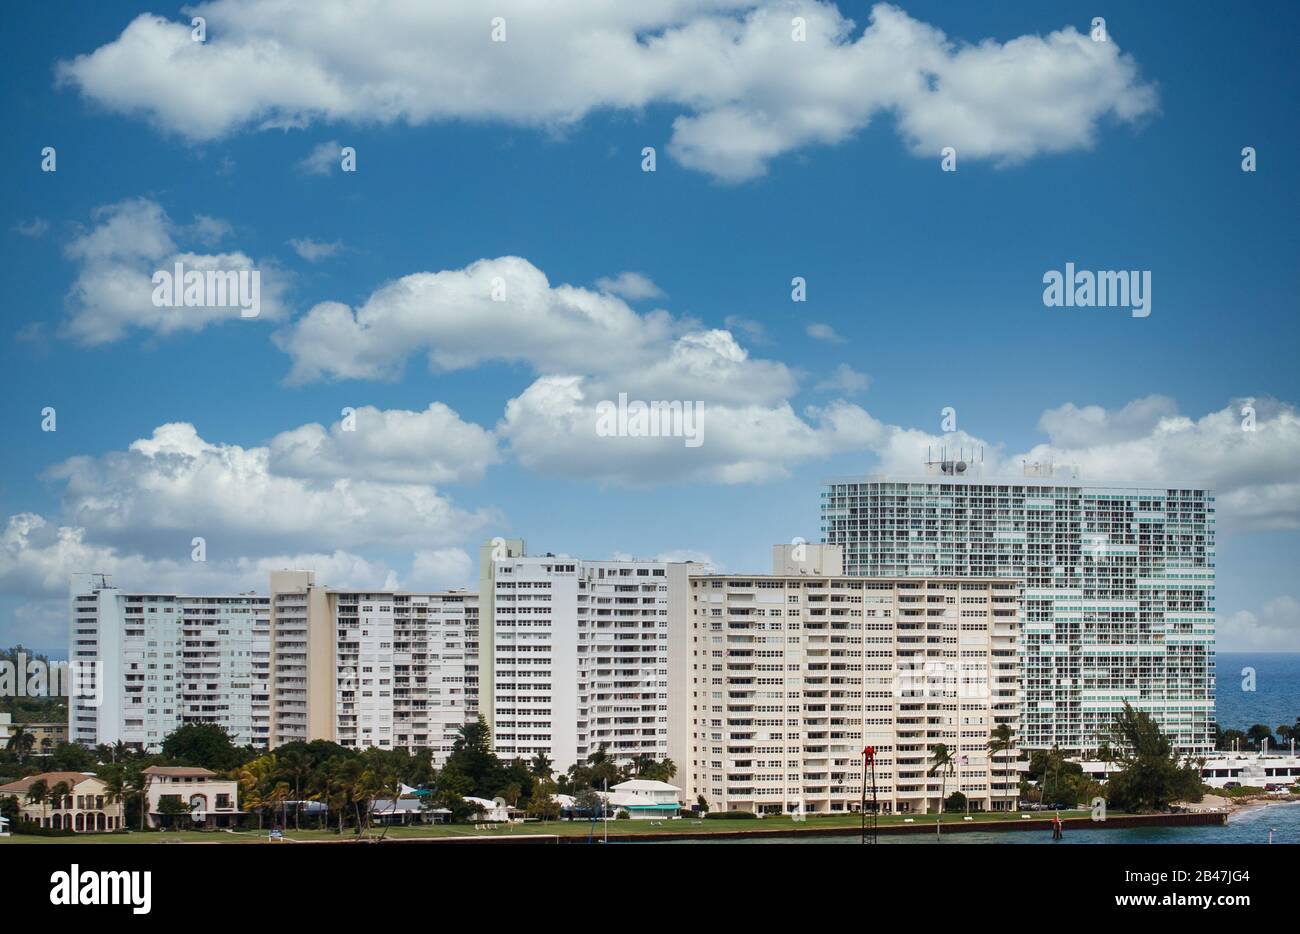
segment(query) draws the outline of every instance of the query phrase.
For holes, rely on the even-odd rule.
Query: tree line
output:
[[[481,719],[462,725],[444,766],[437,768],[430,748],[352,749],[324,740],[288,743],[271,750],[236,745],[228,731],[216,724],[183,724],[164,739],[159,754],[146,754],[120,743],[89,748],[63,743],[44,756],[11,742],[0,758],[0,774],[15,778],[47,771],[94,772],[105,783],[108,802],[126,804],[126,826],[145,828],[145,770],[151,766],[187,766],[207,768],[238,783],[240,807],[257,826],[330,828],[339,833],[364,831],[371,825],[373,802],[398,800],[403,787],[416,789],[421,808],[453,821],[473,820],[482,808],[468,799],[500,800],[530,816],[548,820],[561,816],[555,795],[573,795],[578,810],[600,806],[596,793],[633,777],[669,781],[677,774],[674,762],[645,757],[617,764],[602,747],[558,775],[550,758],[540,753],[529,759],[501,759],[492,752],[490,727]],[[43,799],[55,793],[38,782],[31,789]],[[16,812],[15,801],[3,805]]]

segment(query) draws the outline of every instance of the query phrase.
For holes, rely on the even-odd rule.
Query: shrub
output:
[[[1229,797],[1239,797],[1264,794],[1265,790],[1261,787],[1251,786],[1238,786],[1240,787],[1220,789],[1220,793]]]
[[[42,827],[34,822],[27,820],[20,820],[11,825],[13,833],[18,834],[48,837],[68,837],[77,836],[76,831],[65,829],[58,829]]]
[[[757,815],[749,811],[732,810],[732,811],[709,812],[704,815],[704,819],[726,819],[731,820],[742,819],[757,819]]]

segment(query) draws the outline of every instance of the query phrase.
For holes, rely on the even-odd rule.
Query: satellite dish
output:
[[[956,465],[956,473],[964,473],[967,468],[967,463],[964,461],[958,461]]]

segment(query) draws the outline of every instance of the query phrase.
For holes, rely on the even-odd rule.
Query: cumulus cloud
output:
[[[44,237],[49,230],[51,225],[45,218],[36,217],[29,221],[20,221],[11,227],[12,232],[31,239],[38,239]]]
[[[821,391],[837,392],[849,395],[855,395],[866,391],[870,386],[871,378],[867,375],[857,371],[847,364],[838,364],[829,377],[820,381],[815,388]]]
[[[340,549],[329,552],[300,552],[247,556],[234,556],[202,562],[190,561],[188,546],[178,557],[150,557],[131,550],[91,542],[86,529],[61,525],[35,513],[10,516],[0,537],[0,590],[7,595],[32,599],[66,597],[71,573],[95,571],[111,574],[120,587],[182,593],[266,591],[270,571],[285,568],[308,568],[318,570],[318,580],[335,586],[382,586],[397,580],[396,572],[386,565]]]
[[[470,556],[461,548],[421,549],[413,556],[410,573],[404,581],[403,587],[413,590],[470,589],[477,586],[477,580],[471,580],[475,573]]]
[[[250,592],[267,593],[271,571],[288,568],[315,570],[318,582],[335,587],[416,590],[467,586],[472,564],[467,552],[457,547],[414,550],[407,570],[342,549],[325,552],[304,551],[228,557],[198,563],[184,557],[150,557],[131,550],[90,542],[86,529],[58,525],[41,515],[27,513],[11,516],[0,534],[0,593],[24,601],[15,607],[11,621],[0,618],[0,644],[24,643],[44,650],[63,651],[67,642],[67,593],[72,573],[106,572],[121,589],[187,594]]]
[[[1295,464],[1300,462],[1300,415],[1293,404],[1265,398],[1242,398],[1198,418],[1180,415],[1171,399],[1155,396],[1137,400],[1115,411],[1068,405],[1044,413],[1039,426],[1049,433],[1049,441],[1019,455],[1026,460],[1078,464],[1086,477],[1174,484],[1210,484],[1216,488],[1220,526],[1229,529],[1300,529],[1300,480],[1296,477]],[[1246,410],[1253,412],[1253,425],[1247,421]]]
[[[316,145],[303,159],[296,164],[297,169],[304,174],[311,175],[329,175],[340,162],[341,156],[341,147],[337,140],[329,140]]]
[[[912,152],[936,159],[942,146],[955,146],[962,158],[1014,163],[1038,155],[1092,146],[1102,120],[1133,122],[1155,110],[1156,92],[1114,40],[1096,43],[1070,25],[1052,33],[965,45],[887,3],[874,5],[865,30],[843,16],[834,4],[812,0],[680,0],[651,4],[574,1],[539,6],[526,0],[500,0],[491,12],[506,19],[508,42],[492,44],[490,18],[470,5],[387,2],[362,6],[343,2],[216,0],[193,7],[180,22],[143,13],[106,45],[58,65],[58,79],[109,110],[144,116],[162,129],[196,140],[211,140],[247,128],[301,127],[314,122],[381,123],[469,120],[548,128],[574,125],[594,110],[640,111],[658,105],[676,113],[667,150],[682,164],[731,183],[763,175],[772,159],[799,149],[841,142],[888,112]],[[205,44],[191,41],[189,12],[207,17],[210,33]],[[309,159],[309,170],[330,171]]]
[[[1043,413],[1038,422],[1039,430],[1048,435],[1053,445],[1065,448],[1082,447],[1133,440],[1150,434],[1164,419],[1177,416],[1177,402],[1168,396],[1152,395],[1131,402],[1113,412],[1097,405],[1079,406],[1069,403]]]
[[[482,259],[462,269],[409,274],[375,291],[356,310],[336,302],[320,303],[275,338],[294,361],[288,380],[297,384],[323,378],[396,379],[410,355],[423,351],[433,371],[459,370],[492,361],[528,364],[539,375],[594,374],[616,379],[619,391],[645,393],[660,398],[701,398],[701,392],[733,399],[777,399],[793,391],[794,377],[782,363],[752,359],[728,331],[706,329],[658,310],[640,315],[615,295],[567,285],[552,286],[543,272],[522,258]]]
[[[366,475],[363,468],[374,456],[363,441],[355,447],[332,438],[317,438],[330,460],[317,478],[278,474],[272,467],[272,449],[208,442],[189,423],[173,423],[157,427],[150,437],[134,441],[128,449],[94,457],[74,457],[47,470],[47,477],[62,485],[62,509],[67,525],[84,530],[96,540],[113,544],[127,543],[147,553],[188,550],[191,536],[205,537],[210,558],[287,548],[426,547],[430,541],[460,539],[475,532],[488,519],[484,513],[466,513],[427,484],[391,481]],[[280,462],[294,465],[309,437],[300,435],[280,446]],[[352,475],[329,474],[350,459],[357,469]],[[396,466],[387,475],[402,472]]]
[[[297,238],[289,240],[289,244],[300,257],[310,263],[315,263],[336,255],[342,248],[342,244],[338,242],[326,242],[316,241],[309,238]]]
[[[494,436],[478,425],[462,421],[454,410],[436,401],[423,411],[381,410],[371,406],[357,408],[345,419],[333,423],[328,430],[319,424],[309,424],[281,433],[270,441],[269,469],[284,476],[345,479],[353,476],[395,483],[421,483],[436,484],[479,479],[487,467],[501,461]]]
[[[792,465],[866,445],[884,429],[862,409],[839,403],[825,409],[809,408],[801,418],[785,400],[768,404],[729,402],[704,405],[698,424],[701,445],[687,448],[684,436],[637,437],[600,435],[598,428],[600,402],[613,402],[607,395],[594,391],[582,376],[542,377],[509,402],[496,432],[508,443],[513,456],[525,467],[549,475],[579,476],[614,485],[642,486],[698,481],[728,484],[762,482],[788,476]]]
[[[838,334],[831,325],[823,323],[810,323],[806,328],[806,333],[814,339],[828,343],[837,344],[842,344],[846,342],[845,339]]]
[[[596,286],[602,291],[611,293],[632,301],[663,297],[664,293],[653,281],[641,273],[625,271],[614,277],[602,277],[596,280]]]
[[[742,316],[733,314],[725,317],[724,325],[733,332],[743,334],[751,344],[760,345],[770,343],[765,327],[762,322]]]
[[[1269,601],[1257,610],[1242,609],[1227,616],[1219,625],[1216,640],[1221,651],[1293,652],[1300,644],[1300,601],[1288,594]]]
[[[138,197],[102,207],[93,212],[93,226],[82,230],[65,248],[66,255],[77,265],[77,274],[67,298],[68,314],[62,333],[82,344],[95,345],[118,341],[134,329],[165,335],[198,330],[223,321],[275,320],[283,316],[283,278],[272,265],[258,264],[244,252],[206,253],[180,249],[177,240],[187,240],[207,245],[229,234],[229,224],[200,214],[190,226],[174,223],[158,202]],[[261,275],[259,319],[241,319],[241,309],[228,302],[226,306],[160,307],[153,303],[155,271],[173,272],[178,262],[188,271],[259,271]]]
[[[881,422],[861,407],[845,403],[797,411],[798,378],[784,363],[752,357],[730,330],[709,328],[659,309],[640,315],[615,294],[550,283],[543,272],[518,256],[478,261],[463,269],[408,275],[375,291],[357,308],[322,302],[276,338],[292,359],[291,382],[331,377],[393,378],[412,354],[423,353],[434,371],[458,370],[491,362],[524,363],[536,373],[536,380],[508,401],[493,434],[523,466],[548,474],[636,486],[684,482],[751,483],[787,476],[794,466],[850,450],[875,456],[880,471],[916,474],[929,447],[982,450],[988,474],[1017,476],[1023,460],[1079,464],[1086,477],[1161,483],[1172,477],[1215,486],[1224,527],[1300,527],[1300,483],[1291,476],[1300,456],[1300,424],[1293,406],[1271,400],[1243,400],[1195,420],[1180,415],[1172,398],[1142,397],[1116,409],[1067,403],[1043,413],[1037,425],[1049,440],[1019,454],[1008,454],[1000,443],[964,432],[941,434]],[[631,402],[703,403],[702,444],[687,447],[682,436],[606,437],[598,433],[598,407],[624,396]],[[490,444],[473,427],[446,428],[448,451],[414,468],[398,455],[375,454],[393,463],[392,481],[411,477],[434,483],[476,475],[471,464],[492,462]],[[295,450],[301,473],[313,459],[328,465],[338,457],[324,446],[324,428],[308,426],[274,446],[284,466]],[[814,388],[849,396],[866,390],[870,378],[843,363]],[[1257,412],[1253,431],[1243,431],[1240,407],[1249,402]],[[455,452],[473,441],[475,456],[457,462]],[[350,441],[335,433],[333,445]],[[819,336],[837,337],[828,327]]]

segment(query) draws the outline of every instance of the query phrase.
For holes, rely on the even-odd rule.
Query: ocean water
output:
[[[1292,653],[1218,653],[1216,661],[1217,715],[1221,728],[1245,730],[1255,724],[1262,723],[1275,730],[1279,724],[1293,724],[1300,713],[1300,651]],[[1253,668],[1255,672],[1255,691],[1243,690],[1244,668]]]
[[[1149,844],[1268,844],[1271,831],[1273,844],[1300,844],[1300,802],[1286,802],[1247,809],[1231,815],[1226,826],[1169,827],[1105,830],[1067,830],[1060,841],[1052,841],[1050,831],[967,832],[950,834],[937,842],[933,833],[913,835],[880,835],[879,844],[949,845],[986,844],[1026,845],[1031,844],[1064,845]],[[656,841],[661,844],[678,843],[729,843],[860,844],[860,835],[856,834],[840,836],[764,839]]]

